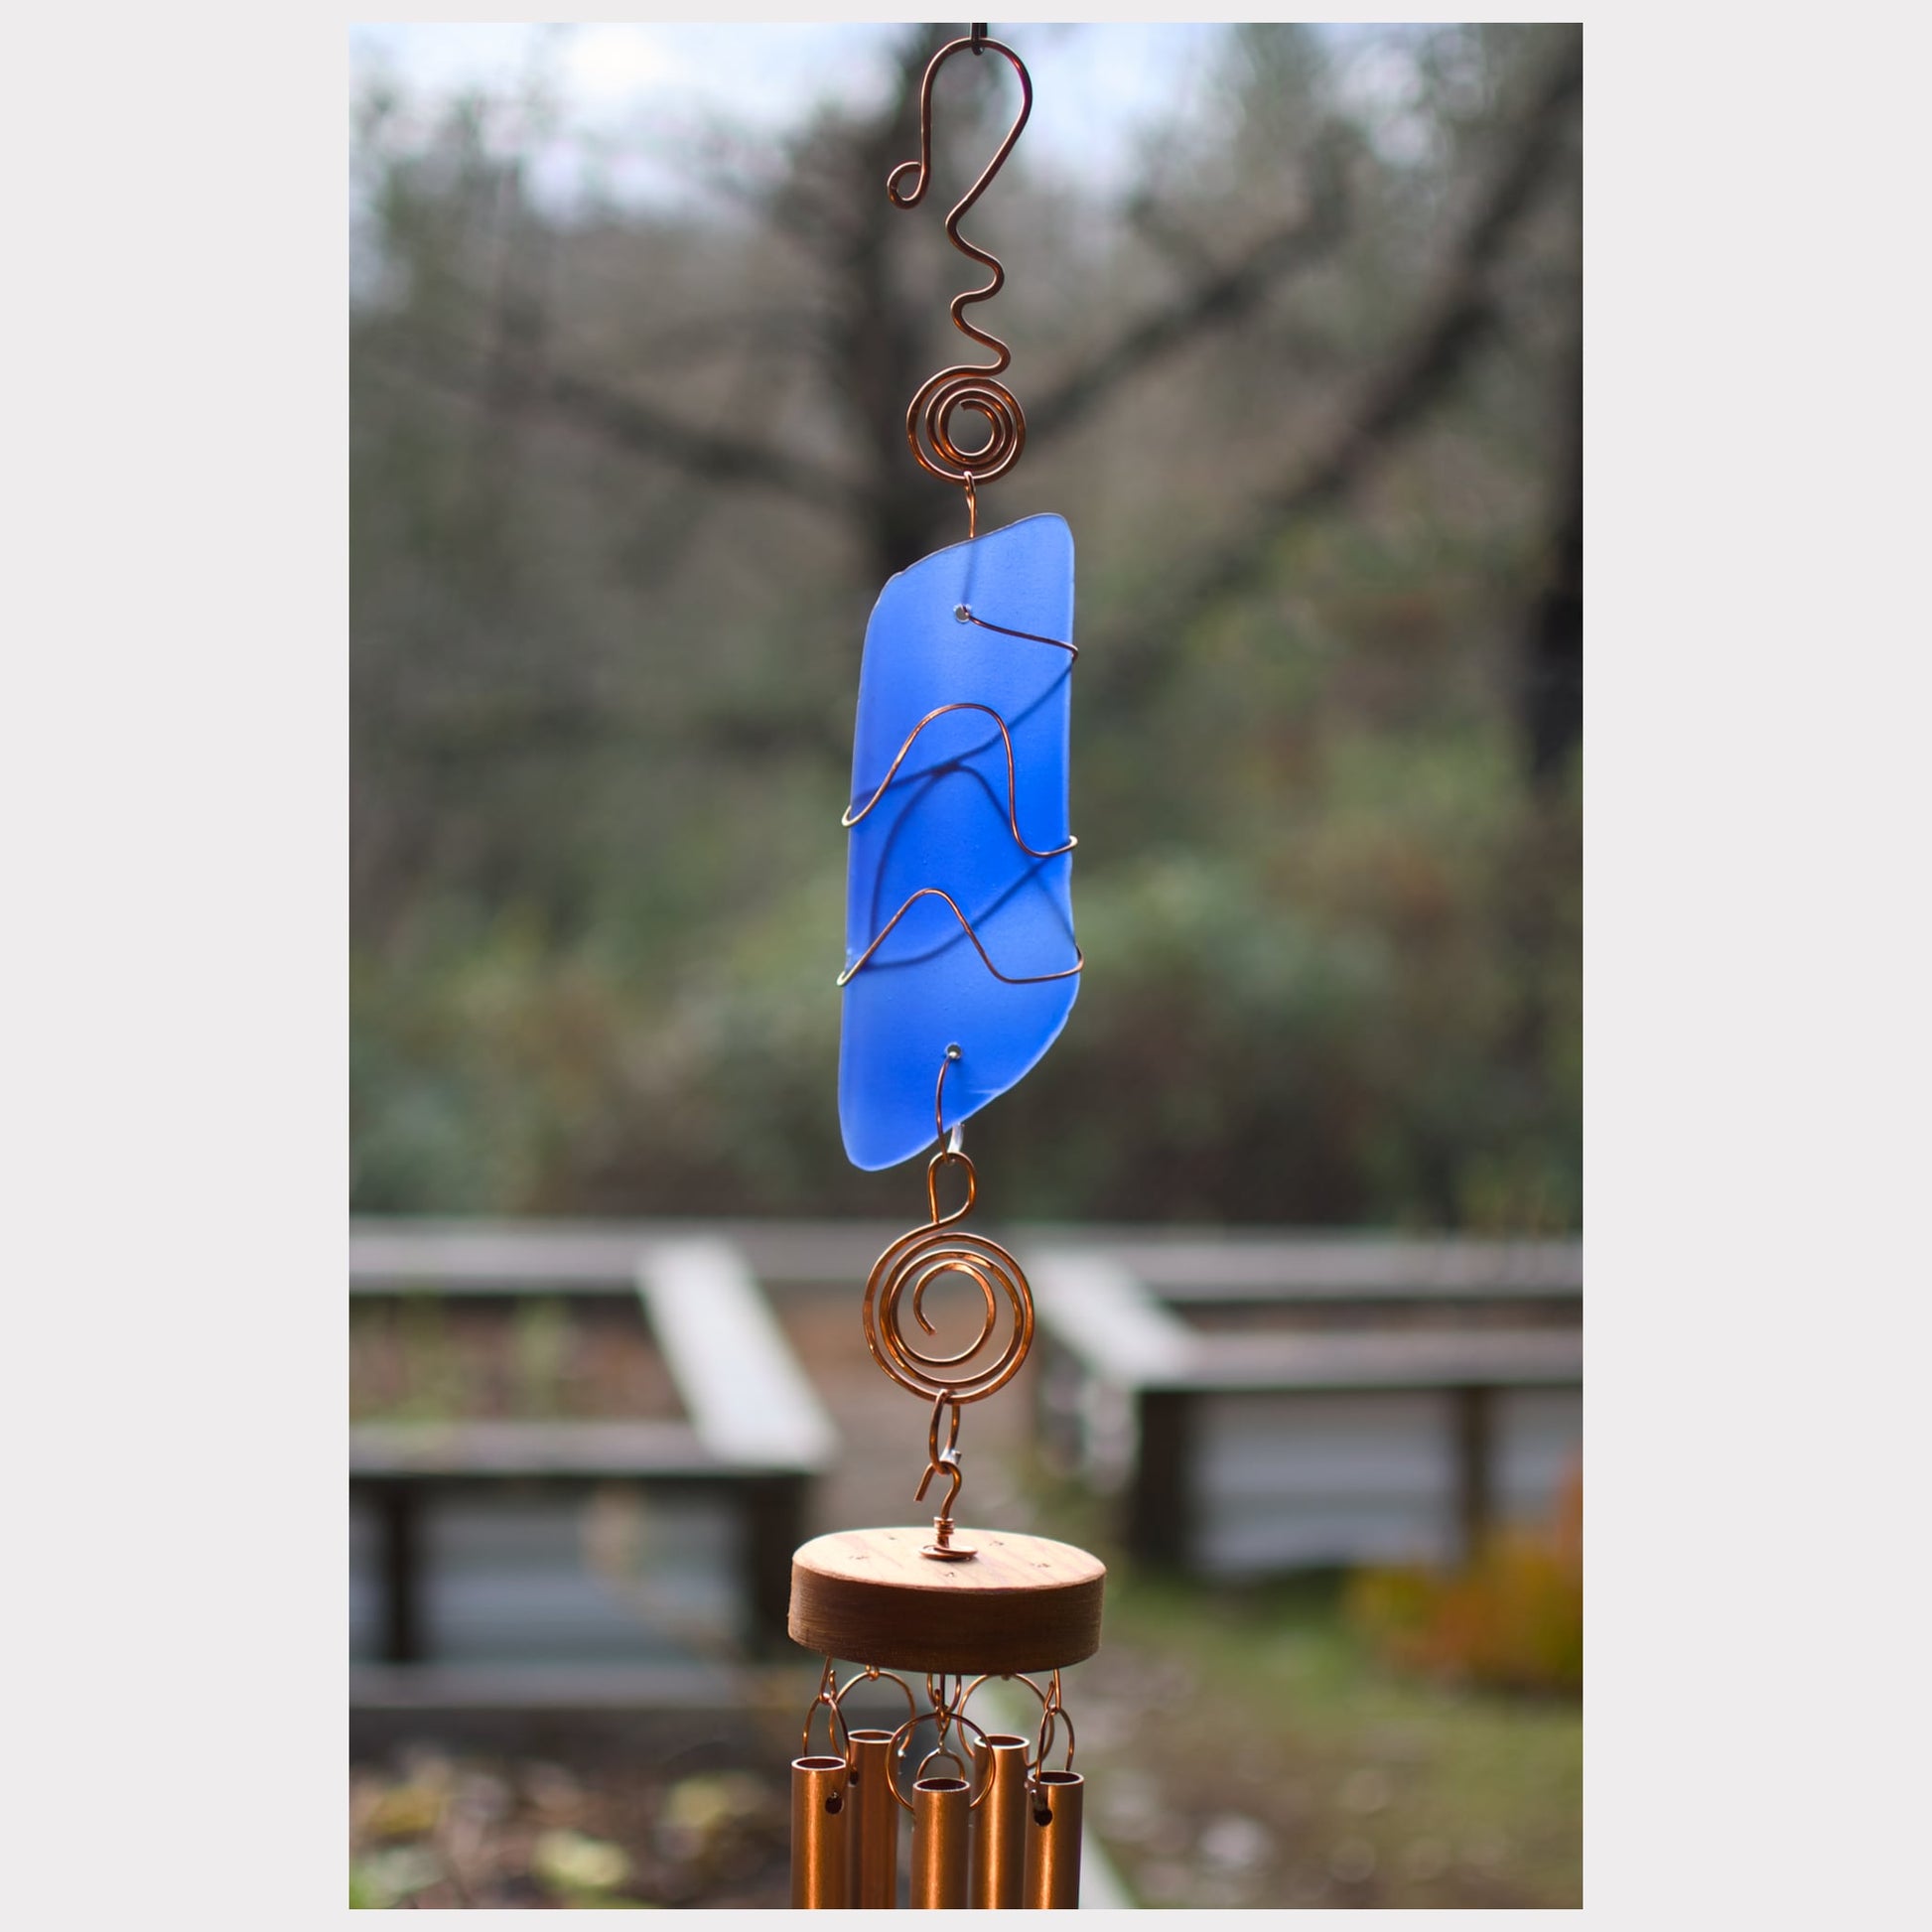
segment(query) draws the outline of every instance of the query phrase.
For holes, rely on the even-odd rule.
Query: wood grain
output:
[[[944,1564],[919,1554],[932,1535],[929,1527],[880,1528],[832,1533],[807,1543],[794,1553],[788,1628],[793,1640],[820,1654],[886,1668],[968,1673],[1041,1671],[1070,1665],[1092,1655],[1099,1645],[1105,1567],[1089,1553],[1048,1539],[959,1526],[955,1539],[978,1552],[970,1561]]]

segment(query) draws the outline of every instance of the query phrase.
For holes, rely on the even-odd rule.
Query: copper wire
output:
[[[1032,1348],[1034,1309],[1029,1283],[1010,1253],[984,1237],[928,1226],[899,1237],[881,1257],[868,1282],[862,1320],[869,1349],[884,1371],[900,1386],[927,1399],[957,1405],[982,1399],[1007,1384]],[[928,1354],[919,1342],[907,1337],[900,1323],[901,1306],[909,1289],[914,1322],[928,1334],[935,1331],[923,1311],[923,1292],[934,1280],[947,1275],[961,1276],[979,1291],[983,1314],[979,1329],[968,1348],[944,1355]],[[927,1474],[957,1469],[957,1449],[949,1459],[936,1452],[929,1459]],[[1002,1301],[1012,1320],[1002,1340]]]
[[[960,1126],[956,1123],[949,1142],[943,1119],[943,1095],[946,1073],[962,1056],[962,1050],[956,1042],[949,1044],[942,1058],[935,1086],[935,1138],[940,1142],[945,1153],[956,1156],[962,1155]],[[932,1176],[935,1183],[928,1192],[933,1204],[935,1225],[938,1220],[936,1204],[936,1176]]]
[[[1074,1724],[1063,1702],[1060,1670],[1054,1669],[1050,1676],[1048,1694],[1042,1698],[1042,1710],[1031,1779],[1035,1785],[1046,1769],[1046,1754],[1052,1747],[1059,1725],[1065,1725],[1066,1744],[1061,1773],[1071,1772],[1076,1742]]]
[[[995,720],[1005,745],[1009,781],[1009,826],[1018,845],[1032,857],[1043,860],[1069,853],[1078,842],[1071,834],[1064,846],[1043,852],[1027,845],[1017,823],[1017,776],[1009,726],[1002,715],[990,707],[962,701],[930,711],[909,734],[874,795],[855,814],[849,806],[840,823],[847,829],[859,823],[879,802],[919,734],[938,717],[955,710],[980,710]],[[839,974],[834,984],[842,990],[870,960],[917,898],[933,895],[945,900],[989,971],[1006,984],[1037,984],[1074,976],[1084,969],[1084,956],[1076,941],[1074,966],[1044,975],[1022,976],[1008,975],[995,966],[973,926],[956,902],[939,888],[928,887],[911,894],[859,956]],[[1046,644],[1066,651],[1077,661],[1078,648],[1069,641],[995,623],[980,617],[963,603],[954,607],[954,620],[1020,639]],[[945,763],[958,764],[984,748],[978,747]]]
[[[907,1754],[911,1733],[917,1724],[930,1718],[943,1740],[921,1760],[917,1775],[923,1775],[925,1763],[943,1752],[964,1772],[969,1786],[976,1781],[976,1769],[943,1742],[945,1730],[955,1724],[981,1737],[985,1735],[983,1728],[973,1721],[946,1707],[933,1694],[928,1677],[928,1697],[933,1700],[928,1709],[899,1726],[893,1734],[896,1757],[902,1758]],[[913,1809],[911,1802],[903,1798],[895,1785],[895,1792],[907,1810]],[[969,1804],[976,1803],[981,1793],[975,1790]]]
[[[914,1500],[922,1500],[934,1474],[947,1473],[951,1479],[951,1490],[942,1508],[941,1515],[950,1519],[952,1503],[963,1480],[957,1448],[960,1423],[960,1403],[948,1393],[943,1391],[935,1397],[929,1429],[929,1459],[927,1469],[914,1495]],[[950,1409],[948,1440],[943,1450],[938,1445],[938,1430],[941,1411]]]
[[[954,614],[956,621],[970,623],[1010,636],[1051,645],[1068,652],[1071,658],[1078,659],[1079,647],[1069,641],[1018,629],[992,622],[977,616],[967,605],[955,606]]]
[[[1016,844],[1031,857],[1045,860],[1071,851],[1079,842],[1072,835],[1060,846],[1042,850],[1028,845],[1017,823],[1017,773],[1011,737],[1005,717],[992,707],[962,700],[935,708],[924,716],[908,735],[871,798],[855,812],[849,808],[840,823],[848,829],[860,823],[877,806],[921,733],[936,720],[950,713],[966,711],[980,712],[994,720],[1004,744],[1009,783],[1009,822]],[[976,750],[932,769],[943,770],[947,764],[956,765],[976,754]]]
[[[969,919],[948,894],[938,887],[923,887],[910,894],[858,958],[836,977],[835,985],[842,990],[870,960],[914,903],[928,896],[941,899],[952,912],[988,970],[996,978],[1009,985],[1040,984],[1075,976],[1084,969],[1084,955],[1075,942],[1076,961],[1071,967],[1037,975],[1014,975],[1003,972],[995,965]]]
[[[1025,1673],[984,1673],[974,1678],[958,1701],[957,1709],[961,1715],[973,1695],[995,1675],[1020,1682],[1039,1700],[1041,1712],[1033,1754],[1029,1761],[1030,1781],[1035,1781],[1046,1767],[1047,1753],[1052,1749],[1060,1727],[1065,1726],[1066,1740],[1062,1771],[1071,1771],[1076,1744],[1074,1724],[1064,1704],[1061,1671],[1056,1668],[1051,1671],[1045,1688]]]
[[[992,299],[1004,285],[1006,271],[996,256],[961,235],[958,222],[984,193],[1010,154],[1029,118],[1034,100],[1031,79],[1024,63],[1008,46],[986,37],[983,23],[937,51],[925,70],[920,86],[918,158],[895,166],[887,180],[888,197],[897,208],[915,208],[923,199],[931,177],[932,89],[939,68],[959,51],[998,53],[1010,63],[1021,85],[1021,108],[991,161],[945,220],[945,235],[956,249],[993,272],[987,285],[955,295],[949,309],[954,326],[970,339],[995,352],[996,360],[988,365],[953,365],[934,373],[915,393],[906,410],[907,441],[917,462],[931,475],[966,487],[970,533],[976,529],[975,485],[1003,476],[1020,459],[1026,440],[1026,418],[1018,401],[998,377],[1011,363],[1009,345],[965,318],[966,308]],[[980,449],[961,450],[951,434],[951,418],[962,408],[983,419],[990,438]],[[902,194],[898,184],[907,173],[915,174],[914,186]]]
[[[949,1479],[949,1489],[934,1520],[934,1541],[922,1547],[921,1555],[937,1561],[954,1562],[969,1560],[978,1553],[975,1548],[953,1542],[956,1527],[953,1511],[964,1477],[957,1446],[961,1411],[959,1401],[946,1391],[936,1395],[928,1434],[929,1453],[928,1465],[914,1493],[914,1501],[922,1501],[935,1474],[945,1474]],[[941,1411],[950,1408],[950,1423],[945,1449],[939,1447],[938,1434]]]
[[[801,1735],[801,1756],[809,1757],[811,1753],[811,1726],[814,1714],[822,1707],[827,1710],[828,1736],[833,1746],[831,1754],[843,1756],[848,1755],[848,1744],[840,1741],[846,1732],[832,1658],[826,1657],[817,1693],[808,1708]]]
[[[1032,1347],[1035,1304],[1025,1274],[1009,1252],[985,1237],[957,1231],[957,1224],[973,1208],[977,1178],[968,1158],[941,1150],[928,1164],[929,1223],[898,1237],[881,1255],[869,1276],[861,1318],[869,1349],[884,1371],[902,1387],[934,1402],[928,1475],[950,1469],[937,1448],[938,1403],[955,1404],[949,1449],[957,1443],[957,1405],[982,1399],[1010,1381]],[[983,1314],[979,1332],[967,1347],[948,1355],[932,1354],[906,1336],[900,1324],[901,1306],[909,1289],[912,1318],[927,1336],[937,1332],[922,1309],[924,1293],[934,1280],[949,1274],[964,1276],[980,1293]],[[968,1182],[967,1198],[960,1208],[942,1216],[937,1201],[937,1172],[950,1164],[964,1168]],[[1003,1344],[997,1346],[1002,1299],[1014,1318]]]
[[[922,1501],[934,1477],[944,1475],[950,1484],[934,1523],[934,1540],[921,1549],[922,1556],[941,1563],[969,1562],[978,1552],[955,1541],[954,1509],[964,1480],[958,1446],[962,1405],[992,1395],[1015,1375],[1031,1349],[1035,1325],[1035,1306],[1026,1276],[1009,1252],[986,1238],[953,1230],[974,1205],[977,1190],[974,1167],[965,1154],[943,1146],[927,1164],[930,1222],[894,1240],[875,1264],[866,1287],[861,1322],[870,1353],[892,1379],[909,1391],[931,1398],[927,1465],[914,1496]],[[914,1322],[928,1336],[937,1332],[922,1304],[928,1286],[946,1275],[963,1277],[979,1290],[983,1311],[979,1329],[965,1347],[945,1354],[907,1337],[901,1319],[907,1294]],[[942,1215],[937,1190],[939,1170],[956,1164],[966,1172],[967,1193],[960,1207]],[[959,1049],[950,1046],[942,1062],[935,1094],[935,1121],[942,1121],[943,1080]],[[999,1333],[1002,1295],[1013,1317],[1003,1341]],[[944,1446],[939,1441],[942,1414],[949,1419]],[[967,1694],[962,1682],[955,1704],[962,1707]]]
[[[858,1671],[841,1687],[837,1687],[832,1658],[825,1659],[825,1676],[821,1681],[820,1694],[813,1704],[829,1703],[838,1723],[838,1730],[849,1738],[850,1732],[842,1708],[844,1699],[861,1683],[887,1681],[897,1685],[906,1699],[909,1720],[915,1722],[920,1714],[913,1691],[904,1678],[894,1672],[869,1663]],[[810,1711],[806,1724],[806,1738],[809,1743]],[[833,1687],[828,1698],[826,1688],[827,1679]]]

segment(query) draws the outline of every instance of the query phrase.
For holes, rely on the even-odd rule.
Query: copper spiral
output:
[[[926,1398],[946,1397],[957,1405],[978,1400],[1004,1386],[1020,1368],[1032,1344],[1035,1308],[1028,1280],[1013,1257],[995,1242],[955,1227],[972,1206],[976,1186],[971,1163],[963,1154],[941,1150],[928,1166],[928,1188],[934,1214],[931,1223],[900,1236],[878,1258],[867,1284],[863,1319],[868,1348],[884,1370],[899,1385]],[[959,1276],[980,1290],[984,1311],[979,1332],[966,1347],[950,1354],[929,1353],[919,1341],[907,1337],[902,1321],[908,1291],[911,1317],[926,1336],[937,1331],[923,1311],[926,1288],[945,1276]],[[950,1216],[939,1215],[936,1194],[938,1171],[949,1164],[964,1168],[968,1188],[966,1202]],[[1003,1299],[1012,1323],[1002,1342]]]
[[[923,74],[920,96],[920,151],[917,159],[898,164],[888,177],[888,197],[897,208],[915,208],[923,199],[931,176],[932,88],[940,67],[957,53],[995,54],[1007,60],[1021,84],[1021,107],[990,163],[945,219],[945,232],[955,249],[992,271],[989,282],[956,295],[949,307],[954,325],[967,337],[995,352],[996,359],[988,365],[957,365],[940,370],[924,382],[909,403],[905,420],[908,443],[917,462],[930,474],[967,488],[970,508],[974,486],[1004,475],[1019,459],[1025,447],[1026,425],[1023,409],[1009,388],[998,379],[1012,358],[1007,345],[966,319],[967,307],[991,300],[1004,287],[1005,271],[997,256],[963,236],[958,225],[998,173],[1030,117],[1034,92],[1025,65],[1011,49],[987,37],[983,26],[974,26],[970,35],[950,42],[936,52]],[[961,408],[982,420],[990,431],[988,442],[976,449],[962,449],[952,435],[952,418]],[[912,184],[902,191],[899,183],[909,175]]]
[[[1026,442],[1026,421],[1022,408],[1010,390],[983,367],[959,366],[938,371],[919,388],[908,407],[906,421],[908,442],[917,461],[928,472],[950,483],[983,484],[1005,474],[1021,458]],[[950,421],[954,412],[963,409],[985,422],[991,434],[982,447],[963,451],[954,440]]]

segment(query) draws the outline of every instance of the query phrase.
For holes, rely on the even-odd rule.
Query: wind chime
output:
[[[969,540],[921,559],[884,587],[866,632],[855,736],[841,1047],[840,1115],[847,1156],[866,1171],[896,1166],[938,1142],[925,1170],[929,1218],[886,1249],[866,1285],[862,1325],[871,1355],[895,1382],[930,1404],[927,1464],[913,1498],[946,1483],[931,1529],[880,1528],[823,1535],[794,1553],[788,1629],[825,1662],[792,1771],[792,1905],[804,1908],[897,1905],[902,1813],[910,1816],[910,1901],[915,1907],[1074,1907],[1078,1898],[1083,1784],[1059,1673],[1098,1649],[1104,1567],[1088,1553],[1046,1539],[959,1524],[961,1410],[1003,1388],[1020,1369],[1034,1337],[1034,1300],[1021,1267],[1000,1245],[960,1226],[975,1206],[976,1178],[960,1124],[1025,1077],[1065,1026],[1084,964],[1072,930],[1067,788],[1073,558],[1064,519],[1042,514],[979,535],[977,490],[1012,469],[1025,447],[1025,414],[1000,377],[1011,351],[964,314],[1004,286],[1003,266],[958,229],[1017,142],[1032,109],[1032,80],[1019,57],[977,25],[934,55],[920,85],[920,156],[893,170],[886,189],[895,207],[917,207],[930,184],[932,84],[943,64],[962,52],[1003,56],[1018,76],[1023,104],[996,155],[944,223],[950,242],[992,275],[951,302],[953,324],[997,359],[941,369],[912,396],[905,429],[918,465],[964,492]],[[1039,1703],[1035,1733],[989,1731],[970,1714],[974,1694],[992,1677],[1018,1680]],[[924,1298],[948,1279],[982,1314],[977,1338],[956,1353],[938,1353]],[[904,1694],[907,1718],[897,1729],[848,1727],[842,1707],[855,1686],[886,1682]],[[951,430],[961,409],[986,423],[986,443],[963,451]],[[929,1721],[938,1738],[900,1789],[915,1730]],[[822,1708],[830,1748],[814,1754],[811,1728]]]

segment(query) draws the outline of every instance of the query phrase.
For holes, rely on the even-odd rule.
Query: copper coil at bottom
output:
[[[926,1226],[898,1238],[879,1259],[867,1284],[863,1319],[868,1348],[884,1370],[902,1387],[930,1399],[943,1395],[958,1404],[981,1399],[1003,1386],[1018,1370],[1031,1347],[1035,1318],[1032,1291],[1017,1261],[997,1243],[949,1226]],[[909,1290],[912,1319],[926,1335],[936,1331],[924,1313],[923,1299],[927,1288],[949,1276],[970,1283],[981,1295],[984,1311],[979,1333],[966,1348],[947,1355],[927,1353],[921,1344],[907,1338],[900,1319]],[[1002,1346],[997,1346],[1003,1297],[1012,1321]]]

